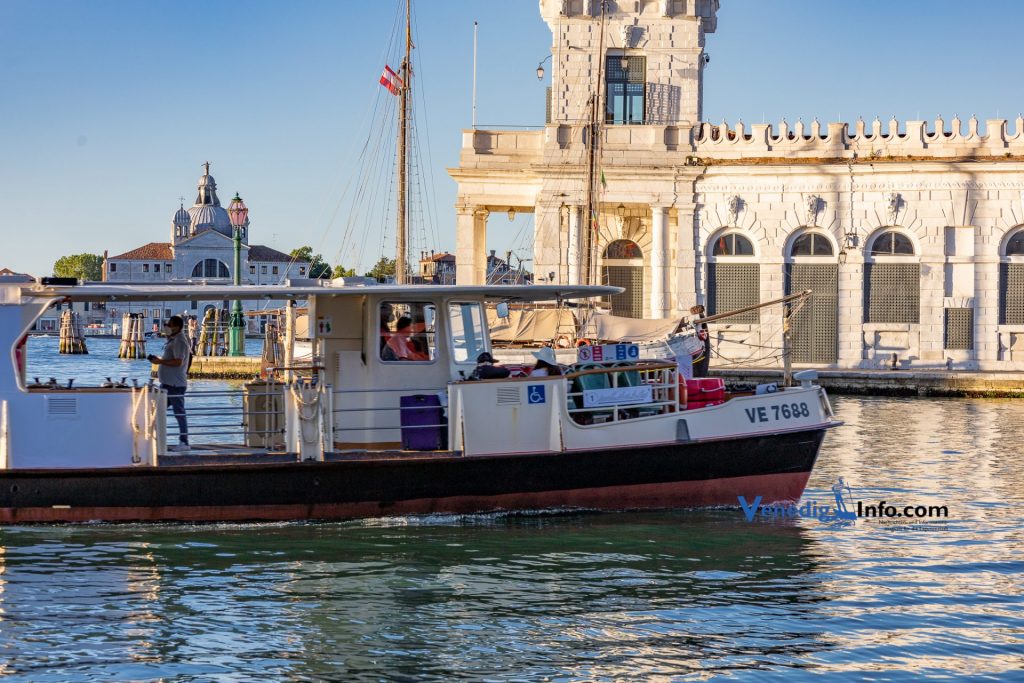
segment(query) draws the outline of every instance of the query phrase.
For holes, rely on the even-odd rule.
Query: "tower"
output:
[[[552,30],[552,96],[550,104],[550,124],[572,124],[589,120],[589,96],[599,89],[604,108],[604,121],[609,124],[694,125],[701,119],[703,70],[708,58],[704,50],[706,34],[715,32],[719,0],[540,0],[541,15]]]
[[[176,245],[190,236],[190,230],[191,218],[187,210],[184,209],[183,203],[184,199],[180,197],[180,203],[179,208],[174,215],[172,219],[172,244]]]

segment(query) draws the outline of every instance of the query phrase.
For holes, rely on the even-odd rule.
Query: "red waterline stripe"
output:
[[[748,500],[761,495],[763,504],[799,501],[811,472],[798,472],[691,481],[474,496],[459,496],[413,499],[388,503],[373,501],[349,503],[218,506],[115,507],[48,507],[0,508],[0,523],[115,521],[273,521],[316,519],[347,519],[439,513],[459,514],[505,510],[548,509],[562,507],[617,510],[738,505],[737,496],[744,495]]]

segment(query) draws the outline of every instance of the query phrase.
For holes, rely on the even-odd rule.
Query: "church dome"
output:
[[[222,206],[202,205],[192,206],[188,211],[192,233],[195,234],[209,229],[213,229],[231,237],[232,229],[227,211]]]
[[[227,236],[232,236],[232,229],[229,216],[226,209],[222,207],[216,192],[216,183],[209,171],[210,165],[208,161],[204,164],[205,172],[198,182],[198,194],[194,205],[188,210],[191,234],[197,234],[206,230],[215,230]]]
[[[188,228],[191,224],[191,218],[188,211],[183,208],[183,206],[176,211],[172,221],[173,227],[178,228]]]

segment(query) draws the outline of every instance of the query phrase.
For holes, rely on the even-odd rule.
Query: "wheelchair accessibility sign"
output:
[[[546,402],[545,385],[529,385],[527,388],[528,404],[542,404]]]

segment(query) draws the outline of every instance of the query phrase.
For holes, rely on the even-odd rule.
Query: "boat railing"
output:
[[[602,424],[679,412],[678,366],[674,363],[661,362],[578,363],[565,377],[569,381],[567,411],[571,418],[578,424]]]
[[[283,449],[285,444],[285,427],[284,384],[268,382],[235,389],[213,390],[188,390],[184,397],[189,445],[203,448],[256,449]],[[168,397],[167,428],[168,443],[176,443],[181,435],[171,404],[173,399]]]

